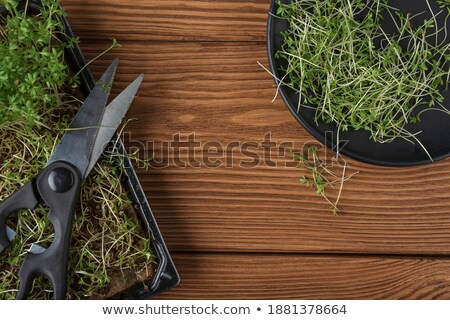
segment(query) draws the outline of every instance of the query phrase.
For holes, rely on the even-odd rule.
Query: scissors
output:
[[[45,167],[30,181],[0,204],[0,254],[11,244],[16,233],[6,225],[6,221],[11,214],[21,209],[35,209],[38,204],[45,203],[50,209],[47,215],[54,227],[54,240],[47,250],[34,243],[26,255],[19,272],[20,284],[16,299],[25,299],[29,296],[34,279],[40,276],[46,276],[50,281],[53,288],[53,299],[65,299],[67,290],[67,269],[69,249],[74,213],[76,204],[79,199],[81,185],[93,168],[116,131],[126,113],[138,90],[143,79],[143,74],[138,77],[107,106],[106,105],[117,67],[118,63],[117,58],[108,68],[91,92],[72,121],[70,128],[63,136],[59,144],[54,151]]]

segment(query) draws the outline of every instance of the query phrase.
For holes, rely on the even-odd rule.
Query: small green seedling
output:
[[[0,1],[8,11],[9,15],[0,21],[0,201],[13,193],[44,167],[57,144],[67,128],[80,105],[80,95],[77,88],[78,81],[66,64],[64,50],[78,42],[75,38],[63,43],[57,36],[63,26],[59,17],[64,16],[57,0],[42,0],[43,9],[38,16],[28,16],[17,8],[18,1]],[[138,222],[135,207],[124,187],[124,173],[121,165],[122,156],[114,153],[103,157],[83,186],[73,230],[68,273],[68,299],[101,298],[111,293],[112,282],[126,288],[151,276],[152,266],[157,262],[151,250],[149,237]],[[18,273],[25,254],[33,242],[46,247],[51,244],[53,237],[52,225],[46,217],[48,208],[41,207],[36,210],[19,212],[8,224],[18,232],[11,246],[0,258],[0,299],[14,299],[19,286]],[[51,298],[51,287],[48,282],[40,278],[34,284],[32,299]],[[114,40],[109,50],[118,45]]]

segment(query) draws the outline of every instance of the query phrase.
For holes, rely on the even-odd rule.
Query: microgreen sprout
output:
[[[362,1],[330,0],[321,1],[311,0],[296,0],[285,4],[279,1],[277,12],[279,17],[288,21],[289,28],[281,34],[284,40],[281,50],[276,53],[276,58],[284,60],[287,64],[282,69],[289,76],[284,79],[284,84],[297,91],[300,95],[298,113],[304,107],[315,109],[315,120],[317,124],[321,122],[334,123],[340,131],[363,130],[370,132],[370,138],[383,144],[399,138],[418,143],[417,132],[409,132],[405,127],[409,123],[418,123],[423,112],[430,110],[448,111],[443,105],[443,92],[449,88],[450,70],[448,64],[450,60],[450,45],[447,41],[446,27],[436,26],[436,16],[445,15],[447,20],[450,15],[448,10],[432,13],[433,17],[416,26],[411,22],[415,17],[390,7],[387,0]],[[383,14],[389,14],[396,23],[396,32],[392,34],[385,32],[382,26]],[[438,34],[445,34],[445,39],[438,41]]]
[[[42,0],[43,9],[38,16],[28,16],[18,10],[18,1],[9,0],[0,2],[9,12],[8,18],[0,20],[0,202],[24,185],[44,167],[79,107],[81,98],[75,77],[66,65],[63,49],[75,43],[74,39],[66,43],[59,42],[57,35],[64,27],[58,18],[65,13],[59,9],[58,0]],[[151,250],[149,237],[139,222],[136,209],[124,186],[124,173],[121,164],[121,155],[110,153],[103,156],[83,185],[73,228],[68,275],[68,299],[99,298],[111,296],[132,285],[150,277],[156,260]],[[33,242],[46,248],[52,243],[54,230],[51,223],[47,218],[48,208],[42,206],[35,210],[23,210],[7,221],[17,234],[12,244],[0,257],[0,299],[14,299],[19,286],[18,272],[25,255]],[[47,280],[40,278],[34,282],[31,299],[52,298],[51,286]],[[118,43],[114,42],[110,48],[116,47]]]
[[[434,13],[429,0],[425,0],[432,17],[424,20],[422,24],[413,23],[422,14],[410,15],[390,6],[388,0],[323,0],[299,0],[285,1],[277,0],[276,18],[287,20],[288,29],[281,33],[283,40],[282,48],[275,53],[275,58],[283,61],[281,79],[277,78],[279,88],[283,85],[295,90],[299,96],[297,112],[301,113],[303,107],[315,110],[314,120],[318,126],[322,122],[335,124],[339,132],[365,130],[370,133],[370,139],[380,143],[387,143],[397,139],[404,139],[412,143],[418,143],[430,157],[425,147],[416,136],[421,132],[410,132],[405,126],[420,122],[422,114],[431,110],[450,114],[444,106],[444,92],[450,88],[450,45],[447,39],[448,31],[446,27],[450,18],[450,0],[437,0],[442,10]],[[300,183],[313,188],[329,203],[334,214],[339,213],[338,204],[344,183],[354,175],[346,175],[347,165],[344,158],[338,154],[334,160],[339,166],[325,163],[314,147],[309,147],[307,154],[295,153],[294,158],[301,161],[300,167],[309,173],[300,179]],[[383,29],[383,22],[388,17],[395,25],[396,32],[388,33]],[[326,192],[331,189],[338,190],[336,200],[332,201]],[[437,17],[444,18],[444,26],[437,25]]]
[[[65,16],[65,12],[59,8],[57,1],[46,0],[42,1],[46,9],[42,11],[38,17],[29,17],[19,12],[17,1],[2,1],[10,13],[0,21],[0,126],[8,122],[17,122],[23,125],[34,125],[42,123],[40,110],[45,109],[49,110],[61,102],[61,94],[57,89],[70,83],[69,70],[65,62],[64,49],[73,45],[75,38],[66,42],[57,41],[57,34],[60,30],[61,24],[57,17]]]
[[[315,146],[307,146],[306,151],[296,152],[292,153],[294,160],[299,161],[298,169],[299,168],[306,171],[306,175],[302,176],[299,180],[300,183],[308,187],[314,188],[316,194],[320,194],[326,201],[330,205],[330,209],[334,216],[340,212],[338,205],[343,191],[344,183],[353,177],[353,176],[359,172],[348,174],[348,165],[344,158],[338,153],[329,161],[319,155],[319,148]],[[336,194],[333,201],[331,198],[330,193],[333,190]]]

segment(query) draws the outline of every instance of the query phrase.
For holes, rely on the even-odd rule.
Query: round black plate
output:
[[[413,144],[403,139],[397,139],[389,143],[378,143],[369,139],[369,134],[363,130],[339,133],[340,149],[341,153],[357,160],[378,165],[393,166],[409,166],[430,163],[450,156],[450,115],[436,111],[424,112],[419,123],[413,125],[411,124],[406,127],[411,133],[421,132],[417,137],[429,153],[432,159],[428,156],[423,147],[417,142]],[[289,110],[301,125],[320,142],[336,150],[337,130],[336,125],[320,123],[318,126],[314,121],[315,110],[307,108],[301,108],[297,114],[298,97],[297,93],[285,86],[280,86],[280,93]],[[271,70],[277,79],[283,79],[284,73],[279,69],[283,61],[274,58],[274,54],[281,48],[283,39],[280,33],[288,28],[287,21],[275,17],[277,5],[277,1],[273,0],[268,20],[267,39],[269,61]],[[413,13],[426,12],[418,22],[431,16],[425,0],[391,0],[389,4],[405,12]],[[444,106],[450,110],[450,89],[444,93]],[[394,31],[392,21],[386,18],[384,29],[388,31]],[[433,10],[440,11],[434,0],[430,0]],[[439,23],[443,25],[445,21],[445,15],[441,14]],[[448,21],[446,30],[450,30]]]

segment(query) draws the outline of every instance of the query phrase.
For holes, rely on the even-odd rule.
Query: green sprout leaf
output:
[[[59,0],[42,0],[43,8],[38,16],[28,16],[18,11],[17,1],[5,0],[1,2],[10,14],[0,22],[0,202],[26,183],[43,168],[80,106],[81,95],[77,85],[79,81],[66,64],[65,48],[72,48],[79,39],[71,39],[67,42],[59,42],[57,35],[64,29],[61,19],[65,14],[59,7]],[[124,288],[141,281],[143,277],[150,277],[156,259],[151,249],[149,237],[138,222],[137,211],[124,186],[124,174],[121,164],[122,156],[115,152],[104,156],[84,183],[74,221],[68,275],[68,299],[101,298],[113,293],[111,283],[113,278]],[[32,243],[51,244],[53,237],[53,230],[47,216],[48,208],[20,211],[7,223],[17,231],[17,235],[8,251],[0,257],[0,299],[14,299],[19,286],[18,273],[25,254]],[[34,282],[31,299],[51,298],[51,287],[48,282],[40,279]],[[114,40],[111,48],[119,46]]]

